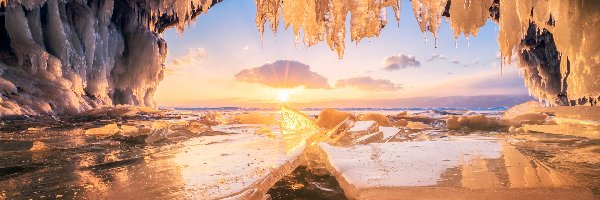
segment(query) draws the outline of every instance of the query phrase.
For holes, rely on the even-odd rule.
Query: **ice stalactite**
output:
[[[600,100],[600,52],[598,44],[600,40],[600,18],[600,1],[584,0],[568,0],[546,1],[524,0],[412,0],[411,5],[419,27],[424,34],[431,33],[437,41],[438,30],[445,16],[457,39],[461,34],[466,37],[475,36],[486,23],[488,18],[497,23],[499,27],[498,39],[502,65],[510,64],[515,58],[531,94],[551,105],[591,105]],[[336,50],[341,58],[344,53],[346,29],[345,25],[347,13],[351,15],[350,24],[351,40],[357,42],[366,37],[376,37],[387,22],[385,11],[387,7],[392,7],[398,20],[400,4],[398,1],[359,0],[331,0],[323,1],[309,0],[291,1],[257,0],[257,16],[256,20],[259,31],[263,35],[265,22],[270,21],[271,29],[276,33],[280,13],[283,12],[283,20],[287,28],[291,25],[298,43],[300,31],[304,30],[304,43],[309,46],[321,41],[326,40],[332,50]]]
[[[47,0],[0,0],[0,115],[72,114],[99,107],[120,104],[154,106],[153,94],[158,84],[162,79],[167,46],[159,33],[172,26],[182,30],[192,22],[194,18],[221,0],[164,1],[100,0],[77,1]]]
[[[442,19],[441,18],[445,11],[448,0],[414,0],[411,1],[414,14],[421,30],[424,33],[428,31],[432,33],[434,37],[435,46],[437,47],[437,32],[441,23]]]
[[[510,62],[513,55],[517,55],[519,68],[521,69],[531,94],[540,99],[546,100],[549,105],[591,105],[600,100],[600,47],[596,44],[600,43],[600,13],[597,8],[600,7],[600,2],[587,0],[571,1],[567,0],[553,1],[537,1],[525,0],[515,1],[501,0],[499,23],[500,30],[498,40],[504,62]]]
[[[399,22],[400,12],[400,0],[328,0],[324,1],[306,0],[285,0],[281,1],[267,0],[256,0],[257,10],[256,21],[257,27],[262,36],[267,20],[273,33],[277,32],[280,13],[282,13],[285,26],[287,28],[291,26],[294,32],[297,44],[299,43],[301,30],[304,34],[303,43],[309,46],[325,40],[331,49],[336,51],[341,58],[344,54],[346,30],[346,19],[349,12],[350,16],[350,27],[351,41],[358,43],[363,38],[379,36],[380,31],[387,23],[386,8],[391,7],[394,12],[395,17]]]
[[[491,0],[452,0],[452,4],[449,11],[450,16],[449,19],[450,25],[454,32],[454,37],[457,38],[462,34],[467,37],[472,36],[477,36],[479,29],[485,25],[490,14],[489,10],[492,5],[493,1]]]

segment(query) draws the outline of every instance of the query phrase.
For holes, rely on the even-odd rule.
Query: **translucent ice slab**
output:
[[[474,136],[462,136],[460,137],[450,137],[446,140],[439,141],[374,143],[367,145],[359,145],[352,147],[336,147],[324,143],[318,144],[330,162],[329,168],[337,178],[344,191],[349,198],[363,199],[443,199],[447,198],[470,199],[491,198],[495,199],[510,198],[564,198],[593,199],[591,190],[576,187],[571,179],[554,171],[533,159],[525,156],[513,147],[497,138]]]

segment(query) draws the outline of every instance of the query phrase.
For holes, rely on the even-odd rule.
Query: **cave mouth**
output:
[[[597,38],[595,31],[596,2],[582,0],[579,4],[565,1],[553,3],[536,3],[523,8],[515,3],[496,0],[474,2],[461,0],[432,2],[426,0],[341,3],[332,1],[287,2],[258,1],[254,2],[193,1],[189,4],[118,0],[114,1],[95,0],[84,2],[43,1],[37,2],[3,1],[0,9],[2,20],[0,54],[3,67],[2,115],[70,115],[105,106],[130,105],[155,107],[194,106],[193,102],[206,107],[239,106],[252,99],[261,99],[251,106],[261,107],[277,102],[271,97],[287,93],[295,101],[306,104],[342,100],[343,95],[348,101],[368,96],[380,99],[393,99],[430,96],[529,95],[549,106],[575,106],[596,105],[599,97],[597,79],[598,62],[592,59],[597,52],[592,46]],[[219,84],[199,90],[188,85],[208,85],[212,75]],[[565,16],[557,7],[574,7],[573,12]],[[257,73],[269,67],[276,72],[270,75]],[[384,107],[401,107],[404,105],[379,103]],[[288,71],[279,69],[277,64],[287,64]],[[329,55],[318,62],[314,55]],[[495,81],[492,73],[505,78]],[[206,74],[194,68],[207,68]],[[227,31],[225,23],[234,25]],[[521,84],[514,79],[522,75]],[[217,68],[228,68],[229,73]],[[197,22],[198,28],[189,28]],[[269,29],[275,34],[264,33]],[[354,69],[355,74],[345,73]],[[477,78],[486,76],[488,81]],[[451,93],[449,86],[456,86]],[[416,77],[428,77],[427,81]],[[239,59],[245,56],[245,63]],[[224,54],[219,51],[236,53]]]
[[[600,195],[600,142],[600,111],[596,105],[600,97],[599,36],[600,2],[591,0],[523,1],[493,0],[418,0],[386,1],[362,0],[258,0],[254,1],[216,0],[168,1],[146,0],[0,0],[0,186],[0,199],[66,198],[71,199],[372,199],[444,199],[450,197],[465,199],[597,199]]]

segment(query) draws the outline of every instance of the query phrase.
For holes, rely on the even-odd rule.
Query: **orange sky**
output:
[[[154,97],[159,106],[193,106],[202,107],[255,105],[265,103],[276,103],[278,99],[278,87],[285,85],[289,87],[301,86],[290,93],[292,101],[301,103],[348,99],[387,99],[424,96],[445,96],[506,94],[511,95],[520,95],[528,93],[515,67],[505,66],[502,73],[499,64],[496,24],[489,22],[482,28],[476,38],[471,38],[468,46],[465,38],[459,38],[455,47],[454,34],[445,21],[441,25],[438,40],[439,47],[435,48],[431,41],[427,43],[417,24],[410,7],[403,7],[399,28],[391,25],[383,29],[380,37],[364,40],[357,44],[347,43],[344,58],[339,60],[336,52],[330,50],[327,44],[322,43],[309,47],[295,44],[292,31],[281,28],[276,35],[266,33],[262,44],[254,20],[255,10],[253,1],[224,1],[198,20],[196,25],[180,36],[173,30],[165,32],[164,38],[170,43],[165,78],[160,84]],[[283,68],[274,63],[279,60],[288,60]],[[425,35],[432,41],[430,34]]]

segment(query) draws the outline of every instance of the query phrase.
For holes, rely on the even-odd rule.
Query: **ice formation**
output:
[[[352,113],[335,110],[335,109],[328,108],[323,110],[319,113],[316,124],[322,128],[331,129],[333,128],[341,122],[349,118],[353,118],[355,117],[351,114]]]
[[[597,45],[600,41],[599,30],[600,13],[597,8],[600,7],[600,2],[589,0],[564,0],[550,1],[516,0],[412,0],[411,5],[420,29],[425,34],[430,31],[437,40],[437,33],[443,18],[445,16],[457,39],[461,35],[467,37],[476,36],[480,28],[490,19],[498,24],[499,28],[498,40],[502,62],[508,64],[515,58],[532,95],[550,105],[595,105],[600,99],[600,80],[598,76],[600,68],[600,50]],[[283,20],[286,27],[292,26],[297,42],[300,36],[300,31],[304,31],[304,43],[309,46],[325,39],[332,50],[336,50],[341,58],[344,52],[346,29],[344,22],[348,13],[351,15],[350,24],[351,40],[357,42],[366,37],[376,37],[386,23],[386,8],[391,7],[395,13],[395,17],[399,19],[399,1],[352,0],[348,1],[335,0],[319,1],[314,0],[288,1],[258,0],[256,20],[259,32],[263,34],[266,21],[270,22],[271,29],[276,32],[280,14],[283,13]]]
[[[370,112],[371,113],[366,113],[361,116],[360,119],[361,120],[366,121],[370,120],[375,121],[381,126],[391,126],[392,124],[392,123],[388,118],[387,116],[380,113]]]
[[[461,199],[496,198],[504,199],[519,198],[529,199],[550,198],[573,198],[592,199],[590,191],[576,187],[570,178],[535,160],[531,160],[514,147],[494,137],[471,136],[461,137],[449,136],[447,140],[434,141],[379,143],[349,147],[336,146],[320,142],[318,146],[327,162],[327,169],[335,175],[346,196],[350,199],[404,199],[442,199],[450,197]]]
[[[154,106],[153,95],[158,83],[162,80],[167,46],[165,42],[158,34],[168,28],[174,26],[180,31],[198,15],[220,0],[198,0],[186,1],[172,0],[162,1],[98,0],[81,1],[37,0],[0,0],[0,115],[74,114],[94,108],[124,104],[146,106]]]
[[[221,0],[144,0],[91,0],[85,1],[63,0],[0,0],[0,115],[73,114],[94,108],[123,104],[147,106],[154,106],[153,94],[163,75],[167,45],[159,34],[168,28],[175,28],[181,32],[199,15]],[[522,0],[412,0],[411,4],[414,15],[423,33],[431,32],[436,38],[441,22],[445,18],[454,32],[454,36],[476,36],[480,28],[490,19],[499,25],[498,41],[503,62],[509,64],[515,57],[531,94],[549,105],[596,105],[600,97],[600,65],[599,52],[600,2],[591,0],[568,0],[546,1]],[[284,22],[285,27],[293,29],[297,44],[302,42],[308,47],[324,40],[341,58],[344,53],[346,30],[350,31],[351,41],[356,42],[368,37],[377,37],[388,22],[387,11],[392,10],[397,21],[400,17],[400,0],[256,0],[256,24],[259,32],[263,35],[267,20],[272,31],[276,33],[280,19]]]
[[[284,24],[286,28],[291,26],[297,43],[300,43],[300,31],[303,31],[303,41],[308,47],[322,41],[326,41],[330,48],[336,51],[341,58],[344,53],[346,30],[346,17],[350,13],[350,28],[351,40],[358,43],[362,38],[379,36],[380,31],[387,23],[386,8],[391,7],[395,13],[395,17],[399,22],[400,14],[400,0],[383,0],[379,1],[371,0],[353,0],[349,1],[339,0],[326,0],[322,1],[310,0],[286,0],[282,1],[272,0],[256,0],[256,7],[257,8],[256,21],[258,31],[263,35],[265,25],[268,19],[271,30],[275,33],[278,28],[280,13],[283,17]]]
[[[600,39],[597,33],[600,28],[600,13],[597,9],[600,5],[599,1],[570,1],[566,0],[554,1],[505,1],[500,1],[500,13],[499,22],[500,30],[498,39],[502,56],[505,62],[510,62],[513,55],[518,57],[518,64],[523,73],[526,83],[530,89],[530,93],[539,98],[547,100],[550,105],[595,105],[600,95],[600,83],[598,77],[600,70],[600,61],[598,57],[600,50],[597,45]]]

